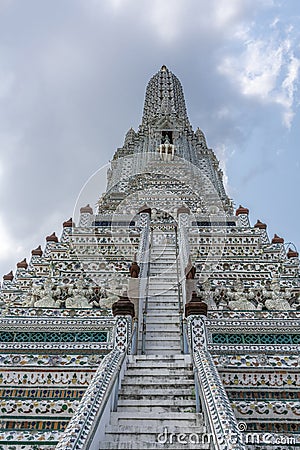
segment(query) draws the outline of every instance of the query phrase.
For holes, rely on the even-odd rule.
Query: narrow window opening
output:
[[[162,138],[161,142],[162,144],[167,143],[173,144],[173,140],[172,131],[162,131]]]

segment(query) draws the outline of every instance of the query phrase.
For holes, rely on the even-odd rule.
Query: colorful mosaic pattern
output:
[[[212,334],[212,342],[218,344],[222,343],[231,344],[289,344],[300,344],[300,334],[291,335],[285,334],[280,335],[274,334],[257,334],[253,335],[249,334]]]
[[[16,332],[2,331],[0,334],[0,341],[3,342],[107,342],[108,335],[107,332]]]

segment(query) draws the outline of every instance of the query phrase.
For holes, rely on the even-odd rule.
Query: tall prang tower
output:
[[[232,214],[232,205],[225,192],[222,180],[222,172],[219,167],[219,163],[213,151],[207,147],[205,137],[201,130],[193,131],[187,115],[182,87],[177,77],[163,65],[161,70],[151,78],[147,86],[144,107],[142,122],[137,133],[131,128],[126,135],[123,147],[117,150],[114,156],[108,176],[107,192],[99,204],[99,214],[114,214],[116,210],[124,213],[128,204],[128,214],[132,210],[131,206],[138,208],[143,200],[145,204],[151,205],[162,212],[172,212],[176,215],[178,207],[185,205],[196,215],[209,214],[219,208],[221,214]],[[167,197],[159,195],[158,191],[164,191],[166,187],[168,191],[173,192],[172,201]],[[153,192],[151,196],[149,189]]]
[[[33,249],[29,263],[25,259],[17,264],[17,268],[4,276],[1,288],[0,350],[1,419],[0,448],[7,450],[83,450],[182,448],[228,450],[293,450],[300,447],[299,394],[300,377],[299,254],[292,244],[286,245],[282,237],[269,238],[266,224],[259,220],[251,226],[248,209],[242,206],[235,210],[225,191],[219,162],[200,129],[194,132],[188,119],[183,91],[180,81],[165,65],[148,82],[141,125],[137,131],[130,129],[126,134],[123,146],[116,151],[107,174],[107,188],[93,209],[90,205],[81,207],[77,224],[71,219],[64,222],[60,238],[54,233],[46,237],[46,245]]]

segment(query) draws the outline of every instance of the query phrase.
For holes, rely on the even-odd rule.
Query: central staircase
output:
[[[201,415],[196,410],[194,379],[190,356],[181,354],[180,316],[178,298],[178,286],[176,252],[176,237],[174,231],[165,233],[156,229],[153,231],[148,290],[148,301],[146,317],[146,328],[144,348],[145,354],[129,356],[129,361],[119,394],[117,411],[111,413],[110,425],[106,427],[105,439],[100,444],[100,450],[119,449],[206,449],[210,448],[209,444],[201,443],[206,432]]]

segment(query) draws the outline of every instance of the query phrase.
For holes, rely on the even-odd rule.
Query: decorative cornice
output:
[[[7,351],[28,351],[41,350],[45,351],[47,350],[51,351],[56,350],[62,351],[69,350],[83,350],[104,351],[106,352],[112,349],[113,347],[111,343],[84,342],[25,342],[18,342],[8,343],[0,342],[0,350]]]
[[[226,354],[226,353],[231,354],[242,353],[246,352],[253,353],[260,353],[265,354],[263,353],[278,354],[282,353],[293,354],[299,354],[300,350],[300,345],[257,345],[239,344],[235,345],[223,344],[210,344],[206,347],[211,353]]]

